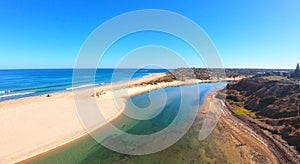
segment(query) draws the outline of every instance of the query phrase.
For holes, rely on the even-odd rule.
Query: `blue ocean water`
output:
[[[3,101],[13,99],[17,99],[31,96],[35,96],[54,93],[58,92],[62,92],[74,89],[78,89],[86,87],[98,86],[120,81],[128,80],[129,78],[133,79],[147,76],[158,73],[165,73],[169,71],[165,69],[102,69],[97,69],[95,75],[91,78],[90,73],[96,70],[89,69],[83,69],[79,70],[80,74],[76,77],[76,81],[72,83],[73,69],[19,69],[17,70],[0,70],[0,101]]]

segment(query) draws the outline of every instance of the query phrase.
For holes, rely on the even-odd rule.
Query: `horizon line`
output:
[[[0,70],[50,70],[67,69],[171,69],[188,68],[195,68],[212,69],[260,69],[277,70],[295,70],[292,68],[258,68],[236,67],[231,67],[215,68],[199,67],[185,67],[169,68],[132,68],[116,68],[110,67],[106,67],[104,68],[0,68]]]

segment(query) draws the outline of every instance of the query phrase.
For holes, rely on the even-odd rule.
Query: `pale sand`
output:
[[[14,163],[34,156],[47,151],[76,139],[86,134],[78,118],[72,92],[66,92],[62,93],[54,94],[51,97],[41,96],[26,98],[23,99],[0,102],[0,143],[1,147],[0,152],[0,163]],[[114,98],[111,93],[111,91],[106,91],[106,94],[102,95],[98,98],[90,95],[84,95],[82,99],[90,100],[96,98],[98,104],[101,104],[101,112],[107,120],[111,120],[117,117],[122,112],[114,105]],[[131,81],[130,84],[136,84],[155,79],[164,75],[160,74]],[[150,88],[146,87],[138,87],[128,91],[132,95],[139,93],[147,92]],[[109,85],[95,88],[96,91],[101,90],[108,90],[112,87]],[[117,84],[126,87],[129,83],[123,82]],[[84,93],[84,89],[78,91]]]
[[[72,92],[65,92],[63,93],[53,94],[52,97],[47,97],[43,96],[33,97],[23,99],[0,102],[0,143],[1,147],[0,152],[0,163],[13,163],[24,160],[63,145],[79,138],[87,134],[80,122],[77,115],[77,112]],[[122,112],[125,105],[115,104],[115,95],[119,96],[123,98],[162,88],[173,86],[188,85],[203,82],[216,82],[207,80],[206,81],[198,80],[163,82],[156,85],[133,85],[148,81],[164,76],[164,74],[157,74],[152,76],[147,77],[131,81],[129,83],[125,82],[116,83],[114,86],[108,85],[95,88],[95,93],[104,90],[105,94],[98,96],[92,96],[92,94],[86,94],[84,89],[77,91],[82,93],[80,99],[84,101],[93,101],[96,99],[99,109],[108,122],[118,117]],[[116,94],[112,92],[112,88],[120,93]],[[232,79],[224,79],[228,81]],[[131,87],[127,88],[129,84]]]

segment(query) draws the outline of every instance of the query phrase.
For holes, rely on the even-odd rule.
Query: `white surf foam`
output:
[[[19,93],[15,93],[11,94],[1,95],[0,98],[10,97],[17,96],[25,95],[35,93],[33,92],[23,92]]]
[[[97,84],[84,84],[86,85],[82,85],[74,87],[66,88],[66,90],[72,90],[84,88],[95,86],[99,85]]]

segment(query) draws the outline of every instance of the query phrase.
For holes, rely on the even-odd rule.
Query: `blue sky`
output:
[[[203,28],[215,45],[223,62],[224,67],[265,68],[294,68],[297,62],[300,62],[300,1],[294,0],[285,1],[279,0],[229,0],[225,1],[221,0],[188,0],[184,1],[166,0],[134,0],[128,1],[124,0],[106,1],[65,1],[12,0],[8,1],[0,1],[0,69],[31,68],[72,68],[82,45],[89,35],[100,25],[106,21],[120,14],[131,11],[145,9],[160,9],[172,11],[189,18]],[[114,67],[116,59],[120,54],[111,53],[106,57],[106,61],[103,67]],[[192,58],[190,59],[191,66],[203,66]],[[175,47],[177,42],[168,41],[171,47]],[[148,32],[145,36],[145,40],[152,39]],[[153,42],[158,45],[161,42]]]

